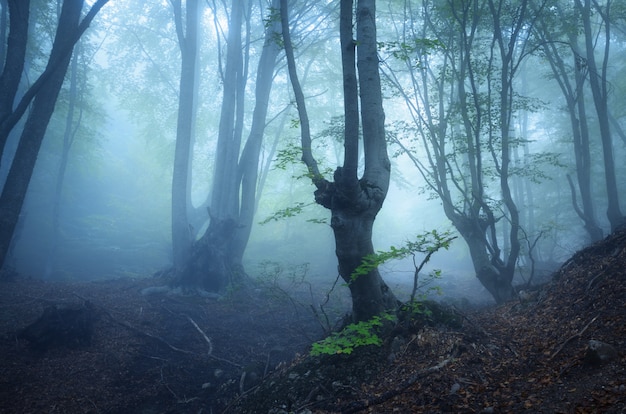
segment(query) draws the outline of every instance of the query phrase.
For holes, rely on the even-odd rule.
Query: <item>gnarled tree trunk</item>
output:
[[[336,169],[333,183],[323,178],[311,150],[311,139],[304,97],[298,80],[290,37],[286,0],[281,0],[281,16],[285,49],[288,61],[289,73],[300,117],[303,159],[308,168],[316,188],[315,195],[316,202],[331,211],[331,223],[334,233],[340,275],[348,285],[352,296],[352,318],[356,321],[362,321],[388,310],[395,310],[399,302],[382,279],[377,269],[355,277],[355,269],[363,263],[364,258],[375,253],[372,242],[372,227],[377,214],[381,209],[389,187],[390,167],[385,140],[384,121],[376,39],[375,0],[359,0],[357,7],[357,40],[353,41],[353,0],[341,0],[340,32],[344,90],[344,117],[345,121],[344,142],[344,166]],[[363,124],[364,172],[361,178],[357,177],[359,128],[361,120]],[[358,56],[358,74],[355,65]],[[361,107],[359,112],[359,89]]]

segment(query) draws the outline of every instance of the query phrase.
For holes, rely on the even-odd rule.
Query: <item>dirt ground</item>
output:
[[[224,299],[175,296],[160,293],[142,295],[141,290],[156,283],[153,279],[125,279],[80,284],[46,283],[16,276],[0,283],[0,413],[415,413],[617,413],[626,412],[626,231],[577,253],[556,272],[551,283],[517,301],[481,310],[455,310],[464,323],[459,327],[444,326],[433,320],[407,320],[391,329],[382,346],[359,347],[351,355],[309,356],[310,343],[322,335],[320,325],[308,307],[305,296],[289,297],[283,290],[264,289],[236,292]],[[19,333],[52,305],[79,305],[88,300],[94,316],[93,334],[90,343],[56,347],[45,351],[35,349]],[[605,350],[599,357],[590,348]]]
[[[158,283],[152,278],[139,280],[125,279],[86,283],[47,283],[16,277],[0,284],[0,413],[217,413],[222,411],[233,398],[255,386],[279,364],[289,362],[299,353],[307,352],[311,342],[320,338],[322,330],[307,304],[299,302],[281,289],[266,288],[250,292],[238,291],[223,299],[174,295],[159,293],[144,295],[141,291]],[[19,334],[24,328],[39,318],[44,310],[50,306],[78,308],[88,300],[94,317],[91,343],[52,347],[44,351],[35,348]]]

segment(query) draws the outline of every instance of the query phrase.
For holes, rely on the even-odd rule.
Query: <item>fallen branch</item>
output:
[[[161,343],[172,350],[178,352],[190,355],[198,355],[197,353],[176,347],[160,337],[141,330],[125,322],[117,320],[105,307],[95,305],[115,323],[128,329],[140,335],[148,337]],[[207,356],[212,359],[229,364],[238,368],[243,368],[240,364],[212,355],[212,343],[208,337],[191,318],[187,316],[187,317],[196,328],[204,337],[209,344],[209,350]],[[84,301],[88,301],[78,294],[73,294]]]
[[[197,324],[191,317],[185,315],[186,317],[200,333],[208,344],[209,345],[209,349],[207,353],[207,356],[212,359],[229,364],[238,368],[242,368],[242,366],[234,362],[212,355],[213,347],[212,342],[206,334]]]
[[[209,348],[207,354],[207,355],[211,355],[213,350],[213,346],[211,341],[209,337],[206,334],[196,323],[191,317],[187,316],[186,315],[187,318],[203,337],[208,344]]]
[[[141,330],[125,322],[117,320],[108,310],[101,306],[97,307],[108,316],[113,322],[130,330],[140,335],[148,337],[161,343],[172,350],[178,352],[190,355],[195,355],[195,353],[190,351],[179,348],[171,344],[164,339],[160,337]]]
[[[196,353],[182,349],[176,347],[168,343],[167,341],[160,337],[141,330],[133,326],[126,322],[120,321],[113,316],[107,309],[102,306],[93,304],[101,311],[110,318],[111,321],[136,333],[150,338],[155,340],[163,344],[167,347],[177,352],[194,355]],[[76,293],[72,293],[77,297],[86,302],[90,302],[89,301]]]
[[[562,343],[559,347],[547,360],[551,360],[559,354],[567,344],[573,340],[582,336],[583,334],[589,327],[599,316],[600,315],[596,315],[590,322],[585,325],[582,330],[575,334],[569,337],[566,341]]]

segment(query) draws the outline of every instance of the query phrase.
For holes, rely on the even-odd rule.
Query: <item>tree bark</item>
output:
[[[270,24],[266,25],[264,45],[258,64],[255,86],[255,103],[249,135],[243,150],[239,163],[238,182],[241,188],[241,196],[238,226],[235,232],[232,247],[232,262],[241,265],[250,236],[257,205],[257,192],[260,185],[258,177],[259,173],[259,160],[262,147],[271,90],[273,82],[276,63],[280,48],[276,38],[280,31],[280,20],[273,16]],[[278,10],[280,6],[280,0],[273,0],[269,10]]]
[[[181,268],[189,258],[193,234],[189,226],[189,221],[187,217],[190,169],[190,161],[195,115],[195,102],[197,77],[196,73],[198,29],[198,0],[187,0],[185,10],[185,23],[183,23],[181,0],[172,3],[179,44],[181,52],[181,64],[176,144],[175,151],[172,184],[172,243],[174,268]]]
[[[598,120],[603,153],[605,178],[608,205],[607,210],[607,216],[613,232],[626,225],[626,218],[620,210],[619,197],[615,169],[612,138],[610,128],[608,105],[607,75],[606,75],[610,44],[610,20],[608,15],[610,2],[606,4],[607,9],[603,12],[596,5],[596,10],[602,18],[605,30],[605,47],[603,53],[603,61],[600,69],[596,62],[595,37],[592,32],[591,19],[591,0],[584,0],[584,5],[580,0],[576,0],[577,7],[581,14],[585,43],[585,54],[584,58],[589,72],[589,81]]]
[[[12,113],[15,100],[24,69],[29,27],[29,16],[30,0],[8,0],[9,22],[10,29],[7,40],[6,55],[6,59],[2,61],[4,64],[0,81],[0,126],[3,126]],[[3,134],[0,134],[0,155],[4,152],[5,145],[9,135],[10,129]],[[0,41],[4,42],[4,37]]]
[[[362,264],[365,257],[375,253],[372,242],[372,228],[377,214],[381,209],[388,190],[390,175],[390,164],[387,153],[376,38],[376,12],[374,0],[359,0],[357,7],[357,41],[353,40],[352,25],[353,0],[341,0],[340,35],[344,84],[344,116],[345,120],[344,143],[344,166],[336,168],[333,182],[329,182],[321,176],[311,150],[308,123],[301,129],[303,160],[307,166],[317,189],[315,193],[316,202],[330,210],[340,274],[349,287],[352,299],[352,320],[365,321],[385,311],[396,311],[398,301],[381,277],[377,269],[371,270],[368,274],[355,276],[355,269]],[[287,9],[287,0],[281,0],[281,11],[285,49],[288,61],[289,76],[293,87],[300,119],[308,119],[305,103],[297,75],[290,36]],[[357,174],[359,127],[359,117],[363,124],[364,174],[359,180]],[[359,89],[361,96],[361,109],[359,113]],[[358,63],[358,76],[355,66],[355,58]]]
[[[61,151],[61,156],[57,173],[52,212],[52,233],[44,271],[44,278],[49,278],[53,271],[57,255],[58,245],[59,244],[61,204],[65,176],[69,159],[69,154],[77,131],[80,125],[82,111],[77,109],[79,96],[78,85],[78,69],[79,47],[76,47],[76,51],[72,56],[70,67],[69,83],[68,110],[65,122],[65,128],[63,136],[63,143]],[[75,115],[79,115],[75,123]]]
[[[55,106],[71,57],[71,51],[75,43],[83,4],[83,0],[65,0],[63,5],[47,69],[53,65],[46,82],[42,83],[34,98],[32,107],[22,132],[18,147],[0,198],[0,264],[4,264],[14,230],[17,224],[42,141]]]
[[[0,98],[0,136],[0,151],[4,152],[7,139],[12,130],[27,110],[33,100],[50,78],[55,76],[57,69],[70,59],[74,45],[80,38],[97,14],[109,0],[97,0],[91,7],[84,17],[71,33],[65,33],[66,38],[54,51],[54,59],[52,53],[45,69],[37,79],[17,102],[5,97]],[[28,14],[23,14],[23,7],[31,0],[11,0],[11,3],[19,4],[21,17],[16,24],[20,27],[20,34],[16,34],[15,43],[8,42],[7,58],[15,52],[12,62],[17,63],[21,48],[26,46],[28,36],[16,38],[23,35],[23,30],[28,31]],[[11,65],[11,77],[21,76],[21,69],[18,76],[16,66]],[[9,80],[5,85],[0,85],[0,96],[3,96],[4,86],[11,85]],[[9,65],[5,65],[3,78]],[[4,105],[11,101],[9,108]],[[13,36],[10,32],[9,37]],[[23,70],[23,61],[21,67]]]
[[[276,60],[280,50],[275,34],[280,30],[280,22],[277,20],[266,26],[264,46],[259,60],[255,90],[255,104],[250,132],[240,158],[239,154],[242,116],[238,108],[243,106],[242,86],[245,82],[246,71],[242,65],[241,44],[241,34],[233,33],[229,36],[228,57],[225,71],[224,96],[220,126],[212,202],[209,210],[210,222],[208,229],[191,247],[190,256],[181,269],[174,283],[189,288],[197,287],[217,292],[222,291],[230,284],[243,283],[245,276],[243,258],[252,229],[257,200],[259,159],[261,151]],[[231,16],[231,29],[242,25],[242,5],[236,0],[233,4],[234,10]],[[273,0],[273,8],[278,9],[278,0]]]

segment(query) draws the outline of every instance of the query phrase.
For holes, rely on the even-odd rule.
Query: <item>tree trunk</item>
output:
[[[17,92],[24,69],[29,27],[29,14],[30,0],[9,0],[8,4],[10,27],[9,34],[7,40],[6,59],[2,61],[4,65],[0,79],[0,154],[3,153],[12,125],[5,126],[5,124],[12,113]],[[3,15],[6,10],[3,3]],[[4,36],[0,41],[4,44]]]
[[[83,0],[65,0],[63,6],[55,38],[48,65],[55,66],[46,82],[42,84],[34,99],[32,107],[21,135],[20,141],[3,190],[0,199],[0,265],[4,264],[13,233],[17,223],[40,148],[70,61],[72,53],[66,53],[67,49],[72,49],[74,44],[82,9]]]
[[[177,131],[172,184],[172,243],[174,268],[181,268],[189,257],[193,234],[190,230],[187,214],[188,205],[190,157],[193,139],[193,129],[195,116],[196,74],[197,51],[198,11],[198,0],[187,0],[185,10],[185,23],[183,23],[181,0],[172,3],[181,54],[181,66]]]
[[[506,267],[498,258],[493,258],[488,252],[484,234],[484,230],[480,229],[476,232],[468,231],[468,226],[458,225],[455,226],[467,244],[476,275],[483,286],[492,296],[497,303],[503,303],[513,298],[515,293],[512,287],[512,283],[514,272]],[[470,224],[472,228],[480,227],[475,225]]]
[[[49,278],[54,269],[59,241],[59,234],[61,203],[66,170],[69,159],[69,154],[77,130],[80,124],[80,115],[76,124],[74,120],[77,105],[78,95],[78,68],[79,46],[72,57],[70,70],[69,83],[69,94],[68,111],[66,117],[64,134],[60,160],[57,174],[52,213],[52,234],[50,240],[50,245],[44,272],[44,278]]]
[[[585,107],[584,88],[586,65],[582,65],[577,38],[578,33],[569,33],[567,39],[571,48],[566,49],[573,52],[573,70],[568,68],[558,46],[560,39],[554,37],[553,22],[544,14],[537,20],[536,31],[543,45],[543,51],[551,67],[552,72],[564,96],[572,130],[572,139],[576,169],[576,177],[581,199],[582,209],[576,200],[576,187],[569,177],[574,210],[583,222],[586,230],[592,242],[602,240],[603,232],[597,222],[591,190],[591,158],[589,142],[589,134],[587,122],[587,112]],[[567,17],[560,13],[556,16],[565,22]]]
[[[599,69],[595,59],[595,37],[592,32],[591,19],[591,0],[585,0],[583,5],[580,0],[576,0],[576,4],[581,14],[585,39],[585,58],[589,73],[589,81],[599,125],[603,153],[605,177],[608,204],[607,211],[607,217],[611,226],[611,231],[615,231],[626,224],[626,219],[620,209],[613,152],[608,109],[608,84],[606,75],[610,43],[610,22],[608,15],[609,2],[607,5],[607,11],[598,13],[602,16],[605,29],[605,47],[603,51],[603,63]]]
[[[191,246],[190,256],[181,269],[174,283],[188,288],[197,287],[216,292],[222,291],[230,284],[241,284],[245,276],[243,257],[251,232],[256,206],[256,197],[258,186],[258,169],[276,60],[280,50],[275,37],[280,28],[278,21],[266,26],[264,46],[260,57],[255,88],[255,106],[249,135],[239,160],[240,137],[239,124],[243,123],[238,108],[243,106],[241,85],[245,83],[241,52],[241,34],[230,33],[223,103],[211,208],[209,209],[210,223],[206,233]],[[231,16],[231,28],[241,26],[242,12],[240,3],[236,1],[232,3],[235,9]],[[273,7],[277,9],[279,0],[274,0]]]
[[[276,63],[280,48],[275,37],[280,33],[280,20],[274,18],[271,24],[266,25],[264,46],[259,60],[255,85],[255,106],[252,117],[252,122],[249,135],[243,150],[239,164],[238,182],[241,188],[241,196],[238,226],[235,232],[232,247],[232,262],[241,265],[250,236],[257,205],[257,192],[262,184],[259,181],[259,161],[265,129],[270,96]],[[269,10],[278,10],[280,6],[280,0],[273,0]]]
[[[236,221],[232,219],[220,220],[212,216],[209,227],[200,239],[194,242],[190,250],[189,257],[181,269],[177,270],[177,276],[173,284],[189,290],[201,289],[211,292],[223,292],[229,284],[238,282],[236,273],[238,269],[234,267],[230,258],[230,244],[237,225]]]
[[[365,184],[363,180],[354,187],[344,184],[341,178],[342,169],[338,168],[335,174],[335,185],[328,188],[329,192],[324,195],[324,200],[320,199],[323,205],[330,208],[332,217],[330,222],[334,233],[339,272],[343,280],[349,285],[352,301],[352,320],[357,321],[368,320],[383,312],[396,309],[398,302],[396,298],[382,278],[377,268],[367,274],[354,277],[355,271],[363,262],[364,258],[375,253],[372,241],[372,229],[376,215],[382,204],[368,197],[365,191],[360,190],[361,184]],[[321,196],[318,192],[316,198]]]
[[[243,97],[239,95],[243,74],[243,62],[241,29],[243,18],[243,4],[238,0],[233,0],[229,26],[223,84],[223,95],[219,126],[217,146],[215,156],[215,166],[210,206],[212,215],[219,219],[234,218],[233,213],[238,211],[238,194],[236,182],[237,178],[237,162],[241,146],[241,136],[236,126],[240,122],[237,118],[240,112],[239,108],[243,105]]]
[[[56,36],[46,68],[18,101],[14,103],[15,93],[11,88],[18,87],[24,65],[25,50],[28,37],[28,5],[31,0],[9,0],[10,29],[7,53],[7,61],[0,82],[0,135],[0,151],[3,152],[10,133],[25,113],[33,100],[49,80],[57,75],[57,70],[63,66],[67,69],[67,62],[71,57],[74,44],[78,41],[93,19],[101,9],[110,0],[99,0],[95,1],[80,23],[73,27],[69,26],[63,30],[59,30],[61,23],[57,28],[57,35],[62,31],[65,38],[58,42]],[[75,0],[63,2],[63,7],[69,2],[75,8]],[[13,34],[13,26],[18,28]],[[19,8],[10,7],[19,5]],[[16,78],[17,83],[13,83]]]
[[[1,61],[0,72],[1,72],[4,65],[6,52],[6,45],[5,40],[7,35],[8,29],[8,0],[0,0],[0,5],[1,9],[0,13],[0,63]]]
[[[365,321],[385,311],[395,311],[399,303],[376,269],[364,275],[355,276],[355,269],[362,264],[365,257],[375,253],[372,242],[372,229],[375,218],[382,205],[388,190],[390,175],[390,163],[387,154],[376,38],[375,0],[359,0],[357,7],[357,41],[353,41],[352,28],[353,0],[342,0],[340,7],[340,34],[344,88],[344,115],[345,121],[344,142],[344,166],[336,169],[333,182],[329,182],[321,176],[311,149],[311,139],[304,96],[298,80],[290,35],[286,0],[281,0],[281,16],[285,49],[290,77],[301,122],[302,158],[308,168],[316,187],[315,196],[316,202],[331,211],[331,225],[334,231],[340,275],[349,287],[352,299],[352,320]],[[359,115],[363,123],[364,173],[361,179],[357,178],[359,126]],[[360,115],[358,109],[359,97],[357,88],[360,88],[361,106]],[[358,54],[358,77],[355,65],[356,54]]]

